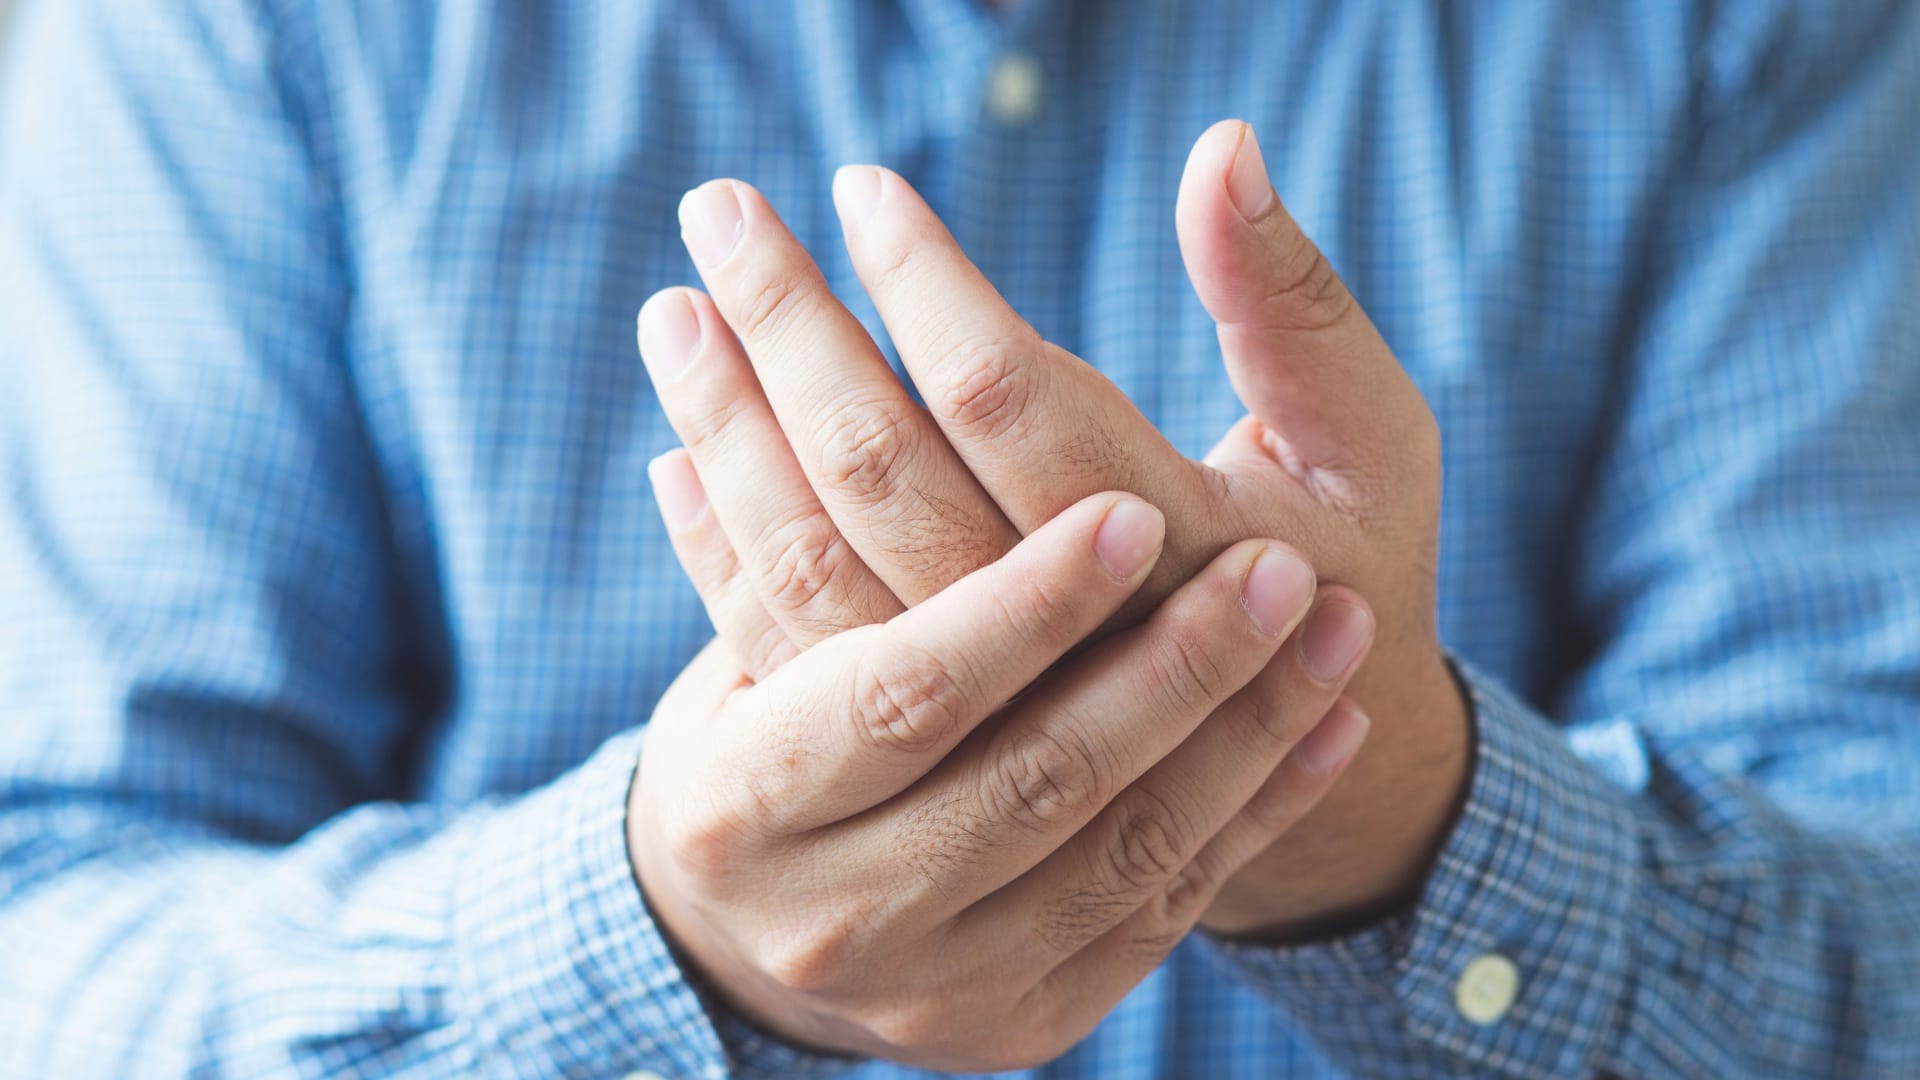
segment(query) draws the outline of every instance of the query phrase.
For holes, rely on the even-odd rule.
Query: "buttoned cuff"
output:
[[[471,1018],[482,1073],[501,1076],[618,1075],[646,1070],[672,1077],[718,1080],[727,1074],[722,1046],[697,994],[685,980],[643,904],[627,855],[625,823],[628,792],[638,760],[640,736],[638,732],[612,739],[580,768],[496,812],[473,837],[455,887],[454,986],[459,1014]]]
[[[1559,1077],[1589,1075],[1621,1028],[1628,989],[1628,954],[1639,856],[1636,824],[1624,792],[1570,750],[1561,732],[1494,683],[1462,665],[1477,730],[1474,773],[1460,819],[1441,853],[1417,908],[1348,938],[1311,946],[1280,948],[1213,941],[1231,969],[1293,1015],[1332,1058],[1357,1075]]]

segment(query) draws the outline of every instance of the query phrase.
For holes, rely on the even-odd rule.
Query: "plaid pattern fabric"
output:
[[[1354,289],[1433,405],[1447,440],[1440,615],[1478,706],[1478,768],[1460,821],[1418,909],[1340,941],[1280,951],[1190,939],[1079,1047],[1035,1075],[1058,1077],[1914,1075],[1920,1047],[1920,421],[1920,6],[1899,0],[1154,3],[1030,0],[1004,15],[956,0],[669,4],[243,0],[45,0],[22,13],[0,127],[0,1074],[39,1077],[176,1075],[905,1076],[891,1065],[817,1059],[756,1034],[689,984],[648,917],[624,859],[623,801],[652,701],[711,632],[658,527],[643,464],[672,443],[632,348],[632,312],[652,289],[694,279],[673,224],[678,194],[714,174],[758,183],[877,333],[841,250],[826,188],[836,164],[879,160],[918,183],[989,275],[1042,332],[1101,365],[1182,449],[1198,456],[1238,413],[1176,249],[1170,211],[1185,150],[1209,121],[1238,114],[1259,128],[1279,191]],[[1474,1024],[1454,1002],[1464,966],[1490,952],[1514,962],[1519,996],[1503,1017]],[[1041,78],[1031,116],[992,112],[988,76],[1003,51],[1029,54]]]

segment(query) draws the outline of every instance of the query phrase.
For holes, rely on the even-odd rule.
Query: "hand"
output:
[[[871,166],[843,169],[834,186],[852,259],[931,411],[916,407],[856,320],[832,296],[812,262],[756,191],[734,180],[705,184],[682,203],[683,233],[712,295],[669,289],[642,310],[642,345],[664,406],[691,453],[728,544],[692,545],[690,568],[719,627],[752,672],[764,672],[821,635],[889,616],[991,560],[1067,503],[1103,488],[1135,490],[1168,512],[1167,555],[1120,620],[1130,621],[1221,548],[1245,536],[1282,535],[1297,544],[1324,575],[1364,593],[1380,616],[1373,657],[1354,681],[1354,694],[1382,727],[1329,804],[1227,889],[1205,923],[1224,932],[1270,932],[1403,899],[1422,881],[1465,782],[1470,738],[1465,709],[1433,627],[1440,467],[1437,429],[1429,410],[1350,294],[1276,199],[1249,128],[1227,121],[1204,134],[1190,157],[1176,214],[1193,285],[1217,323],[1228,376],[1250,412],[1201,464],[1181,457],[1119,391],[1090,366],[1041,338],[1004,303],[903,179]],[[1302,653],[1314,671],[1339,678],[1365,647],[1372,620],[1352,592],[1327,589]]]
[[[1085,1035],[1184,935],[1224,881],[1301,817],[1328,789],[1367,727],[1364,717],[1272,657],[1309,607],[1313,572],[1285,546],[1262,540],[1234,544],[1174,591],[1143,624],[1061,660],[1137,590],[1161,552],[1163,517],[1137,498],[1101,493],[1069,507],[998,560],[891,620],[846,631],[819,642],[759,684],[751,684],[723,649],[708,647],[659,703],[631,794],[629,845],[636,875],[658,920],[711,984],[742,1013],[791,1040],[940,1069],[995,1070],[1046,1062]]]

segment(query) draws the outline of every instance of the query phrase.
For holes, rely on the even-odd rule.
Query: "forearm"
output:
[[[0,951],[10,959],[0,970],[11,1066],[31,1076],[124,1075],[130,1067],[165,1074],[263,1075],[355,1072],[380,1075],[564,1074],[650,1068],[670,1075],[713,1076],[727,1069],[719,1038],[646,913],[626,859],[623,823],[637,740],[617,738],[581,768],[539,791],[509,802],[464,811],[380,803],[349,811],[285,849],[240,844],[204,826],[154,823],[150,813],[111,809],[105,802],[16,804],[0,815]]]
[[[1745,782],[1716,775],[1701,762],[1656,757],[1628,724],[1588,730],[1576,755],[1556,728],[1483,679],[1475,678],[1478,761],[1468,803],[1416,910],[1348,939],[1296,950],[1223,945],[1241,974],[1303,1024],[1334,1059],[1359,1075],[1828,1075],[1848,1067],[1872,1075],[1920,1055],[1920,956],[1919,859],[1909,845],[1851,834],[1811,835]],[[1487,956],[1511,961],[1519,979],[1510,1007],[1501,1008],[1497,974],[1489,978]]]

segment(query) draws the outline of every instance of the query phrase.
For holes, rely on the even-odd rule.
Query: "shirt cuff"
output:
[[[627,852],[626,810],[644,732],[634,731],[609,740],[582,767],[489,815],[472,837],[454,885],[452,984],[455,1011],[470,1020],[469,1036],[485,1076],[618,1076],[632,1071],[707,1080],[788,1076],[846,1069],[845,1060],[818,1059],[754,1032],[704,999],[679,967],[643,900]]]
[[[1464,807],[1415,909],[1350,937],[1323,944],[1283,948],[1213,941],[1230,968],[1293,1015],[1332,1058],[1357,1075],[1553,1077],[1591,1075],[1622,1028],[1629,978],[1628,955],[1639,857],[1637,828],[1625,793],[1570,750],[1561,732],[1493,682],[1461,664],[1477,727],[1474,773]]]

